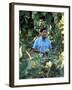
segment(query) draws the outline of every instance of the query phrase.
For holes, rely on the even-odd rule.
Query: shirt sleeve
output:
[[[52,45],[50,40],[48,40],[49,44],[49,48],[52,48]]]
[[[38,49],[37,48],[37,44],[38,40],[36,39],[34,43],[32,48]]]
[[[49,48],[52,48],[51,42],[49,45]]]

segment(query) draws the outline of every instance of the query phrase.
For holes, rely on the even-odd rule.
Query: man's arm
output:
[[[43,53],[38,50],[38,39],[36,39],[34,43],[32,48],[34,52],[41,53]]]
[[[38,40],[36,39],[34,43],[32,48],[34,52],[39,52],[37,49],[38,44]]]
[[[49,44],[49,49],[52,49],[52,45],[50,41]]]
[[[39,51],[37,49],[33,48],[33,51],[39,53]]]

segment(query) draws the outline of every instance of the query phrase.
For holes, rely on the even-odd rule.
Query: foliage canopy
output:
[[[30,11],[20,11],[19,14],[19,57],[20,55],[19,60],[20,63],[19,68],[19,75],[20,79],[31,78],[36,78],[53,77],[60,77],[64,75],[64,63],[63,65],[64,59],[64,13],[48,12],[40,12],[32,11],[34,12]],[[45,27],[46,27],[48,31],[48,38],[51,40],[52,46],[53,47],[51,51],[50,49],[48,52],[48,60],[47,60],[45,61],[46,60],[45,59],[43,60],[43,58],[41,54],[34,53],[32,50],[32,46],[34,41],[39,35],[39,29]],[[46,62],[43,63],[40,61],[44,61]]]

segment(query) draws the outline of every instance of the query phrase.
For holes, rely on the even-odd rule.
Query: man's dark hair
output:
[[[43,28],[39,30],[41,31],[39,32],[43,32],[45,29],[47,32],[47,28]]]

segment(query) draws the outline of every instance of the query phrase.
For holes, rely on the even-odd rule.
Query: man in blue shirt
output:
[[[41,53],[45,53],[48,49],[52,48],[52,46],[48,38],[47,37],[47,29],[45,28],[41,29],[40,30],[40,37],[37,38],[34,43],[32,48],[33,48],[34,51]]]

